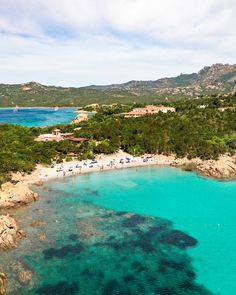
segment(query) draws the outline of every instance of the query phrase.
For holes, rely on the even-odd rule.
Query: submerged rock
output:
[[[16,295],[25,294],[22,290],[31,290],[33,287],[35,283],[34,279],[35,275],[35,273],[33,269],[29,268],[28,264],[23,260],[25,259],[18,260],[12,259],[10,258],[7,265],[4,265],[4,271],[7,275],[7,290],[6,294]],[[12,252],[11,253],[14,255]]]
[[[23,267],[14,267],[3,268],[8,275],[8,294],[32,294],[55,294],[59,295],[70,294],[88,294],[111,295],[145,294],[172,295],[213,295],[202,286],[198,285],[191,259],[185,249],[196,245],[197,240],[181,231],[174,229],[172,222],[164,219],[131,213],[113,211],[86,203],[80,202],[73,220],[73,224],[66,227],[60,222],[52,225],[60,228],[57,230],[47,231],[47,235],[50,239],[49,248],[46,243],[39,243],[37,238],[36,243],[40,250],[28,254],[21,260],[27,264]]]
[[[198,241],[194,238],[188,235],[181,231],[177,230],[173,230],[169,232],[164,234],[159,240],[162,243],[167,244],[178,247],[181,249],[185,249],[189,247],[193,247],[197,245]]]
[[[0,192],[0,209],[3,208],[7,208],[16,207],[21,205],[25,205],[35,201],[38,200],[38,194],[29,189],[28,185],[20,182],[15,185],[9,182],[2,184]]]
[[[46,235],[44,233],[40,233],[39,236],[39,240],[41,241],[45,241],[46,239]]]
[[[19,280],[22,284],[27,285],[31,282],[32,278],[32,273],[29,271],[23,271],[19,273]]]
[[[42,221],[38,220],[33,220],[30,225],[30,226],[34,228],[39,227],[44,224],[46,224]]]
[[[95,238],[102,237],[104,236],[104,232],[97,228],[97,222],[100,220],[90,218],[89,220],[79,220],[77,224],[79,229],[79,237],[81,241],[86,241],[90,240],[95,237]]]
[[[75,256],[83,251],[83,247],[82,245],[77,243],[78,244],[72,245],[66,245],[60,248],[49,248],[43,251],[44,258],[47,260],[53,259],[54,257],[60,259],[64,259],[66,256],[73,255]]]
[[[145,222],[146,221],[146,217],[145,217],[141,215],[135,214],[131,214],[133,215],[127,218],[127,219],[123,221],[123,226],[126,227],[134,227]]]
[[[23,231],[19,229],[14,219],[8,215],[1,215],[0,218],[0,249],[7,249],[14,248],[16,245],[17,239],[18,239],[25,235]]]

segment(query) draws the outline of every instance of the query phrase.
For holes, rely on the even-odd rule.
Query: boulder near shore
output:
[[[0,209],[16,207],[22,205],[26,205],[37,200],[38,200],[38,194],[32,191],[28,186],[29,185],[19,182],[15,185],[9,182],[6,183],[2,184],[0,192]]]
[[[16,222],[11,216],[7,215],[0,215],[0,249],[7,250],[5,249],[10,249],[16,247],[17,240],[18,240],[25,235],[23,231],[19,229],[18,224],[17,226]]]
[[[7,277],[4,273],[0,273],[0,295],[6,294],[5,293],[6,291]]]
[[[206,176],[210,176],[219,179],[231,179],[236,178],[236,156],[231,157],[227,156],[222,156],[216,161],[215,161],[210,160],[203,163],[198,166],[198,169],[201,174]]]

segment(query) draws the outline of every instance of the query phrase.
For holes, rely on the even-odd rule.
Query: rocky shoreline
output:
[[[89,118],[88,113],[85,111],[80,111],[78,115],[69,123],[72,124],[79,124],[80,122],[87,121]]]
[[[9,182],[2,184],[0,192],[0,209],[16,207],[23,205],[26,205],[34,201],[38,200],[38,194],[32,191],[28,186],[28,185],[22,182],[19,182],[15,185]]]
[[[14,185],[14,184],[8,182],[1,186],[0,195],[0,209],[4,209],[15,208],[20,206],[29,204],[37,200],[38,200],[38,195],[30,189],[26,183],[20,182]],[[12,249],[17,246],[17,242],[26,236],[25,232],[18,226],[14,218],[7,214],[2,214],[0,217],[0,251]],[[0,272],[0,295],[5,294],[7,289],[7,276],[4,272]],[[28,277],[25,278],[25,273],[28,275],[26,272],[21,272],[19,279],[23,281],[28,279]]]
[[[236,155],[232,156],[223,155],[217,160],[202,160],[198,158],[194,159],[190,159],[190,160],[186,158],[180,159],[175,159],[171,164],[171,166],[178,167],[182,168],[187,171],[195,171],[202,176],[214,178],[220,180],[229,180],[236,179]]]
[[[6,274],[1,272],[0,275],[0,295],[2,295],[6,292],[7,284],[7,278]]]
[[[18,240],[25,236],[25,234],[23,230],[19,229],[19,228],[15,220],[8,214],[6,215],[0,215],[0,249],[5,249],[3,250],[10,249],[16,247],[16,244]]]
[[[176,158],[173,154],[172,156],[156,155],[151,162],[145,163],[139,162],[135,162],[132,164],[114,167],[117,168],[123,168],[144,166],[151,165],[167,165],[180,168],[186,171],[195,171],[201,175],[201,176],[214,178],[220,180],[230,180],[236,178],[236,155],[232,156],[222,155],[217,161],[211,160],[202,160],[198,158],[194,159],[180,158]],[[12,208],[16,208],[23,205],[27,205],[38,200],[39,196],[29,188],[30,185],[39,183],[41,184],[50,179],[50,177],[43,179],[39,177],[48,172],[51,168],[42,168],[47,170],[43,171],[39,169],[34,171],[32,175],[21,176],[17,175],[18,183],[14,184],[7,182],[1,186],[0,195],[0,210]],[[16,222],[8,215],[0,215],[0,249],[8,249],[16,246],[17,237],[23,236],[23,232],[19,231]],[[114,158],[114,154],[110,156],[107,156],[106,161]],[[88,172],[97,172],[92,170]],[[71,163],[67,164],[71,166]],[[84,173],[88,173],[86,170]],[[104,169],[108,170],[109,168]]]
[[[34,192],[29,188],[27,184],[19,182],[15,185],[9,182],[7,182],[1,186],[0,195],[0,210],[19,207],[20,206],[29,204],[34,201],[38,200],[38,194]],[[24,230],[20,230],[15,220],[7,214],[8,215],[0,215],[0,249],[8,249],[16,247],[16,244],[19,239],[25,236]]]

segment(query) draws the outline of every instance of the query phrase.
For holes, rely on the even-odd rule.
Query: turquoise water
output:
[[[57,111],[54,110],[54,108],[22,108],[17,112],[13,112],[13,109],[7,108],[9,109],[0,109],[0,124],[5,123],[22,125],[27,127],[40,126],[40,127],[54,125],[59,124],[68,123],[74,119],[76,115],[74,112],[77,109],[73,108],[61,108]]]
[[[203,294],[208,295],[212,294],[231,295],[236,294],[236,256],[235,252],[236,238],[236,182],[222,182],[198,177],[194,174],[171,168],[144,167],[145,168],[110,171],[72,177],[47,183],[45,187],[37,188],[41,195],[40,201],[12,213],[27,232],[27,238],[20,243],[17,249],[3,254],[0,269],[9,273],[10,287],[9,294],[118,294],[198,295]],[[16,274],[22,269],[32,271],[33,279],[28,285],[20,284]],[[39,220],[43,223],[36,227],[32,226],[32,220]],[[42,232],[46,235],[45,241],[39,241],[39,236]]]
[[[236,294],[236,283],[235,279],[236,269],[236,256],[235,252],[236,238],[236,182],[222,182],[198,177],[194,174],[175,169],[165,168],[161,169],[153,168],[133,170],[120,171],[102,175],[89,175],[81,179],[72,178],[68,180],[69,184],[65,186],[59,183],[54,185],[58,188],[62,189],[67,192],[81,191],[87,187],[99,190],[99,198],[90,197],[89,201],[115,210],[128,211],[166,218],[174,222],[175,227],[188,233],[199,241],[199,246],[190,251],[194,260],[194,264],[197,270],[199,281],[208,286],[210,290],[226,295]]]

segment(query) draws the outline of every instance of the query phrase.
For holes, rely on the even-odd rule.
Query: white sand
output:
[[[160,155],[156,156],[146,155],[142,157],[134,157],[121,151],[115,154],[109,155],[100,155],[96,157],[97,163],[94,163],[94,165],[92,160],[80,161],[76,160],[68,162],[64,162],[56,165],[54,168],[38,165],[35,171],[28,175],[23,176],[18,173],[13,176],[13,179],[29,184],[40,182],[44,182],[49,180],[54,179],[75,175],[77,175],[94,172],[102,172],[106,170],[110,170],[126,168],[153,165],[169,165],[173,162],[174,158]],[[123,163],[120,163],[121,159],[123,159]],[[130,158],[130,161],[126,160]]]
[[[29,185],[55,179],[69,176],[95,172],[101,173],[106,170],[110,170],[134,167],[153,165],[168,165],[180,167],[186,164],[195,164],[197,171],[203,175],[221,179],[228,179],[236,177],[236,155],[232,157],[224,155],[217,161],[210,160],[204,161],[198,158],[190,160],[186,158],[177,159],[174,155],[165,156],[163,155],[145,155],[142,157],[134,157],[120,150],[118,153],[110,155],[98,155],[96,158],[97,163],[92,164],[92,160],[80,161],[76,160],[69,162],[65,162],[62,164],[57,164],[54,168],[38,165],[35,170],[31,174],[23,175],[19,173],[13,175],[12,179]],[[121,159],[123,159],[123,163],[119,163]],[[131,161],[126,161],[128,157]],[[144,161],[145,158],[148,161]]]

